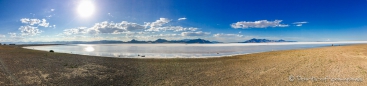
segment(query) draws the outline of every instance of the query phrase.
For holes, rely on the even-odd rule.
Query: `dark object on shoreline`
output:
[[[7,44],[2,44],[5,45]]]
[[[145,55],[140,56],[143,57],[145,57]]]
[[[332,46],[334,46],[333,43]]]
[[[8,44],[11,45],[16,45],[14,44]]]
[[[54,51],[52,50],[48,51],[54,53]]]
[[[139,53],[138,56],[140,56]]]
[[[218,52],[217,54],[219,54]]]

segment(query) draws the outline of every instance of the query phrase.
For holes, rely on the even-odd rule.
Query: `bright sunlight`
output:
[[[82,0],[79,4],[79,5],[77,9],[78,14],[82,17],[88,17],[92,15],[93,15],[93,14],[95,10],[93,3],[89,0]]]

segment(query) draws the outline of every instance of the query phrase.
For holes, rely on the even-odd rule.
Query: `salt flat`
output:
[[[274,43],[229,43],[207,44],[76,44],[64,45],[42,46],[29,46],[23,48],[32,49],[46,51],[53,50],[60,53],[78,54],[82,55],[99,56],[107,57],[126,58],[207,58],[238,55],[246,54],[263,52],[281,50],[300,49],[320,47],[335,45],[335,46],[353,44],[363,43],[367,43],[367,41],[349,41],[347,42],[296,42]]]

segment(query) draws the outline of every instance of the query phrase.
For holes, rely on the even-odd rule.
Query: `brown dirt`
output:
[[[217,58],[191,59],[139,59],[113,58],[77,55],[60,53],[52,53],[41,51],[31,50],[20,48],[23,46],[0,46],[0,85],[63,85],[83,85],[87,86],[94,85],[159,85],[240,85],[248,86],[257,85],[278,85],[282,86],[287,85],[363,85],[367,84],[366,78],[367,74],[367,44],[359,44],[361,45],[340,46],[306,49],[294,50],[276,51],[227,57]],[[360,81],[334,81],[337,78],[352,78],[363,79]],[[318,80],[305,80],[305,78],[313,78]],[[288,80],[291,76],[294,81]],[[322,80],[325,77],[329,78]]]

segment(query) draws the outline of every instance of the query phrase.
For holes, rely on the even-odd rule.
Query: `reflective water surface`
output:
[[[363,43],[367,43],[367,42],[295,42],[293,43],[239,43],[217,44],[78,44],[64,45],[42,46],[29,46],[23,48],[32,49],[46,51],[53,50],[56,52],[62,53],[79,54],[83,55],[100,56],[107,57],[128,58],[203,58],[212,57],[229,56],[233,55],[254,53],[281,50],[298,49],[319,47],[328,46],[334,45],[334,46],[350,44]]]

